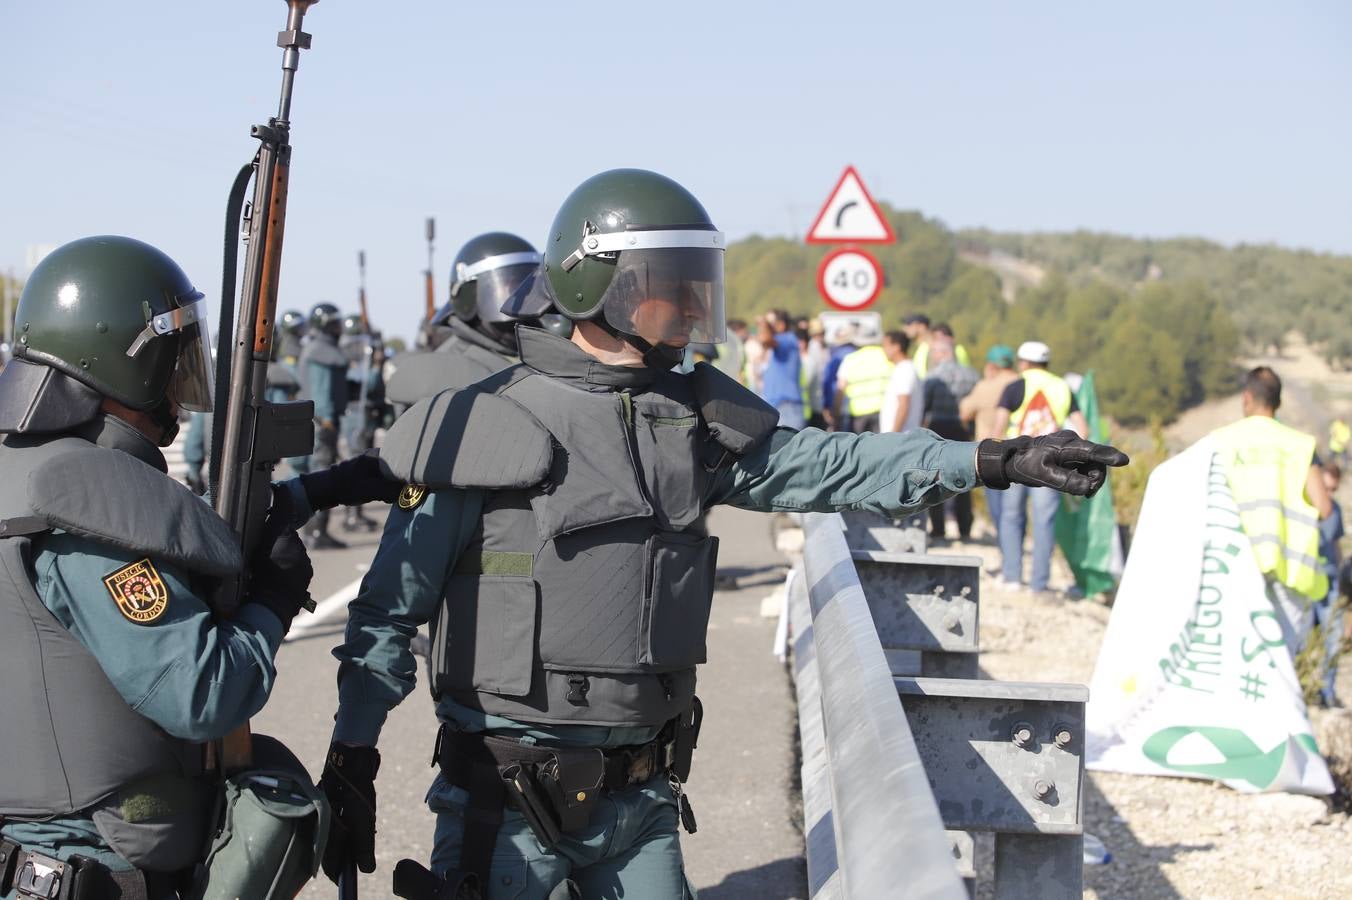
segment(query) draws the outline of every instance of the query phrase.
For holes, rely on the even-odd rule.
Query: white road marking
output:
[[[359,577],[318,603],[313,613],[302,613],[293,623],[284,641],[290,641],[319,626],[336,613],[344,609],[356,596],[363,577]]]

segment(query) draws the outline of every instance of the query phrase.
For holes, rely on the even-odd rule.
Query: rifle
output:
[[[425,271],[425,296],[426,314],[425,321],[430,322],[434,317],[436,309],[434,286],[434,267],[433,258],[435,230],[435,221],[434,217],[427,217],[426,222],[426,237],[428,253],[428,265]]]
[[[215,508],[238,535],[245,560],[257,546],[271,498],[271,470],[281,459],[308,454],[313,450],[313,404],[308,401],[273,403],[265,399],[267,367],[271,360],[291,155],[289,137],[292,90],[301,50],[310,48],[311,36],[302,30],[303,17],[315,0],[288,0],[287,28],[278,34],[277,43],[284,51],[281,96],[277,115],[250,130],[260,145],[252,161],[238,172],[227,205],[223,279],[216,379],[217,404],[214,413],[210,481]],[[251,748],[247,723],[223,740],[220,761],[227,772],[249,765]],[[217,615],[229,617],[237,610],[246,589],[247,572],[223,581],[212,602]],[[238,318],[234,316],[235,275],[240,231],[247,246]],[[251,177],[253,182],[252,201],[244,208],[242,199]]]
[[[364,250],[358,250],[359,281],[359,293],[358,298],[360,315],[364,331],[369,334],[370,328],[366,295],[366,280],[365,255]]]

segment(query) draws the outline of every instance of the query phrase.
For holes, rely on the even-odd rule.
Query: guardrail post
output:
[[[1082,889],[1082,811],[1084,708],[1088,693],[1084,686],[977,680],[979,559],[848,547],[836,516],[804,515],[804,564],[789,592],[803,749],[804,808],[811,896],[918,896],[926,892],[902,885],[875,895],[879,879],[865,893],[844,875],[846,869],[877,874],[856,851],[868,839],[880,853],[901,853],[899,845],[876,843],[875,827],[903,834],[909,860],[938,854],[950,874],[961,876],[968,896],[975,896],[975,831],[995,832],[995,895],[1000,900],[1079,897]],[[860,774],[882,765],[913,772],[918,762],[928,787],[921,807],[908,808],[906,819],[859,828],[868,815],[842,798],[868,796]],[[885,722],[893,709],[872,699],[861,710],[856,694],[879,670],[888,670],[907,725],[904,732]],[[881,546],[902,544],[875,522],[854,528]],[[865,757],[859,755],[861,714],[874,743]],[[929,804],[936,804],[944,834],[937,850]],[[913,677],[938,671],[970,677]],[[951,883],[933,887],[950,897]],[[841,706],[853,707],[854,718],[842,714]],[[855,746],[845,750],[847,731]]]
[[[898,896],[962,900],[968,896],[952,863],[951,847],[890,673],[838,517],[812,513],[803,517],[806,536],[799,588],[789,586],[803,746],[804,811],[811,896],[859,899]],[[834,855],[824,845],[827,832],[834,836]],[[822,740],[809,733],[819,727]]]

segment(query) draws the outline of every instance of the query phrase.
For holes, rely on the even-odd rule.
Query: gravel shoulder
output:
[[[1114,858],[1108,865],[1085,867],[1085,896],[1097,898],[1227,898],[1256,895],[1278,898],[1342,898],[1352,896],[1352,868],[1340,865],[1352,843],[1352,820],[1321,799],[1284,794],[1244,795],[1209,781],[1089,772],[1086,792],[1085,827],[1104,842]],[[1037,598],[1024,591],[1004,592],[996,588],[995,579],[983,576],[981,599],[981,665],[986,674],[993,679],[1089,683],[1111,610],[1095,602]],[[980,555],[992,566],[998,559],[998,550],[989,543],[954,543],[931,548],[939,552]],[[1069,573],[1059,558],[1054,563],[1053,584],[1071,584]]]

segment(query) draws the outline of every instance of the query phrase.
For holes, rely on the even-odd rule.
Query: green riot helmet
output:
[[[374,342],[361,316],[356,314],[347,316],[342,319],[342,334],[339,340],[339,346],[351,362],[360,363],[368,358]]]
[[[294,310],[288,310],[281,315],[278,320],[280,329],[283,333],[298,337],[304,333],[306,322],[306,318],[300,311]]]
[[[723,279],[724,239],[699,201],[679,183],[656,173],[633,169],[618,169],[597,174],[577,187],[561,206],[548,235],[543,276],[509,311],[520,315],[543,314],[546,302],[572,320],[600,319],[598,325],[626,337],[640,350],[658,349],[663,364],[690,342],[721,342],[725,337]]]
[[[309,314],[308,320],[311,331],[326,333],[336,338],[342,333],[343,317],[337,306],[328,302],[319,302],[312,307]]]
[[[516,352],[515,333],[516,317],[503,312],[504,303],[542,262],[539,253],[523,238],[504,232],[489,232],[473,238],[460,248],[451,266],[450,307],[454,316],[512,351]]]
[[[181,268],[170,257],[148,244],[122,236],[96,236],[70,242],[49,253],[29,276],[15,313],[15,358],[50,367],[131,409],[149,412],[169,432],[176,421],[173,405],[192,411],[212,410],[213,365],[205,302]]]

